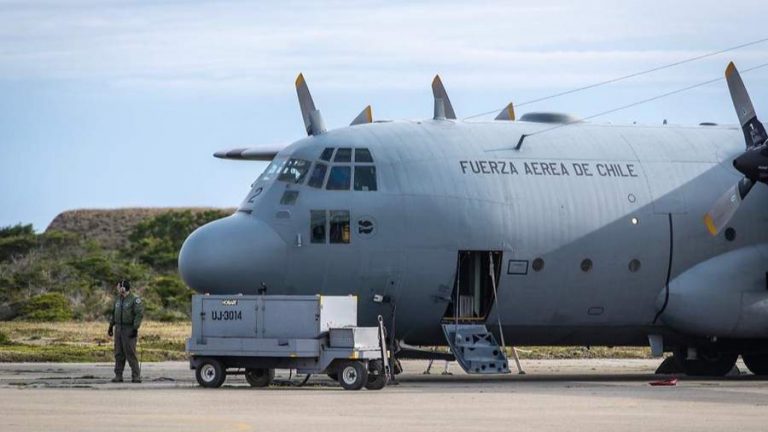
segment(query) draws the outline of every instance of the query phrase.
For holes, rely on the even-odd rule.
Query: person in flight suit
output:
[[[114,337],[115,375],[111,382],[123,382],[123,371],[127,360],[131,369],[133,383],[141,383],[140,365],[137,359],[136,352],[138,333],[143,318],[144,306],[141,299],[130,292],[131,286],[129,280],[122,280],[117,284],[118,296],[112,310],[108,332],[109,337]]]

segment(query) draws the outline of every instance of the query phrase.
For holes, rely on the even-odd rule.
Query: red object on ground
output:
[[[648,383],[652,386],[674,386],[677,384],[678,380],[677,378],[670,378],[670,379],[654,381]]]

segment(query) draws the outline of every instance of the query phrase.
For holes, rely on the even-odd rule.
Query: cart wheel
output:
[[[342,387],[346,390],[359,390],[366,384],[368,377],[368,372],[365,364],[359,361],[346,361],[339,364],[338,371],[339,381]]]
[[[217,388],[222,386],[226,378],[226,371],[222,365],[218,360],[211,358],[205,358],[197,365],[196,372],[196,377],[197,381],[202,387],[211,388]]]
[[[259,368],[255,369],[246,369],[245,374],[245,378],[249,384],[253,387],[267,387],[271,382],[274,377],[274,369]]]
[[[383,362],[380,360],[369,361],[368,368],[368,377],[367,381],[365,385],[366,389],[373,390],[380,390],[384,388],[387,384],[388,378],[385,374]]]

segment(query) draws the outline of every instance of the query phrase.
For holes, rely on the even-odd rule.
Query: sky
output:
[[[294,142],[305,135],[293,81],[302,71],[329,128],[345,127],[367,104],[372,104],[375,119],[416,119],[432,117],[431,79],[439,72],[460,118],[568,90],[768,37],[768,2],[735,0],[523,1],[258,1],[8,1],[0,0],[0,226],[31,222],[40,231],[61,211],[84,208],[205,206],[230,207],[237,205],[266,163],[217,160],[211,154],[220,149]],[[743,69],[768,62],[768,41],[680,66],[519,108],[518,115],[531,111],[560,111],[584,117],[721,76],[730,59]],[[703,121],[737,122],[724,80],[686,92],[598,118],[592,122],[696,124]],[[768,118],[768,67],[743,75],[758,113]]]

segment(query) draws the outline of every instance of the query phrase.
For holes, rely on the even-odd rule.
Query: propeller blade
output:
[[[513,121],[516,119],[513,102],[512,104],[511,101],[495,118],[495,120],[500,120]]]
[[[370,105],[367,105],[350,124],[351,127],[355,125],[373,123],[372,109]]]
[[[761,145],[768,139],[768,135],[762,123],[758,120],[749,95],[737,69],[732,61],[726,68],[725,75],[734,107],[736,111],[745,137],[747,148],[748,149]]]
[[[734,215],[743,200],[755,184],[746,177],[732,187],[716,201],[712,209],[704,216],[704,222],[710,234],[713,236],[717,235],[728,223]]]
[[[440,78],[437,74],[432,83],[433,96],[435,100],[435,119],[443,118],[455,120],[457,118],[449,98]]]
[[[320,111],[315,108],[315,105],[310,92],[302,73],[300,73],[296,79],[295,84],[300,107],[307,134],[311,136],[324,133],[326,130]]]

